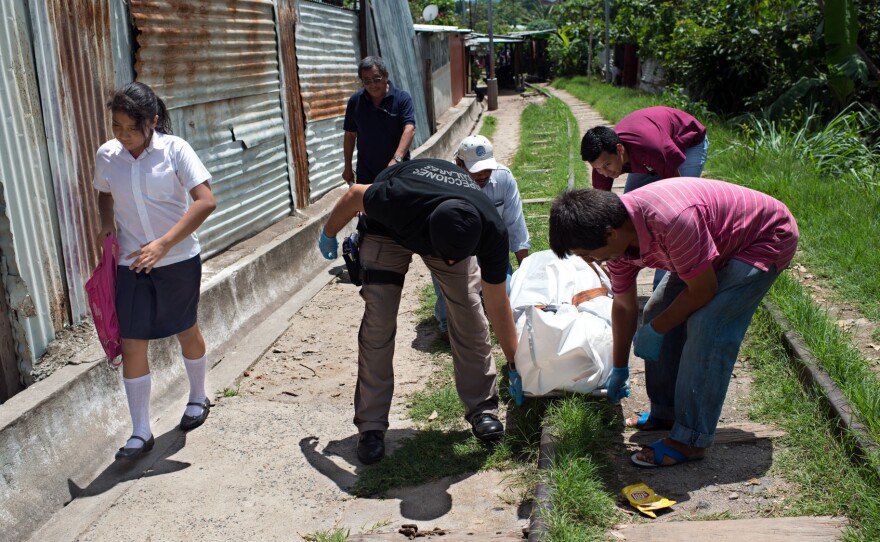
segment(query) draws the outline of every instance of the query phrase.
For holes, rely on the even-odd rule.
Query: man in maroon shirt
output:
[[[708,152],[708,141],[705,127],[688,113],[670,107],[656,106],[635,111],[623,118],[613,129],[603,126],[594,127],[586,132],[581,143],[581,158],[592,166],[592,183],[594,188],[610,191],[614,178],[624,173],[629,173],[624,192],[629,192],[656,180],[674,177],[700,177]]]

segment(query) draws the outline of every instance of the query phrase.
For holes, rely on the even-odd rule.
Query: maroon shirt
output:
[[[685,112],[672,108],[661,106],[656,106],[635,111],[623,118],[614,128],[629,156],[629,164],[624,166],[624,172],[657,175],[662,179],[675,176],[677,168],[685,161],[684,151],[703,142],[706,134],[706,128],[692,116]],[[593,188],[608,190],[612,187],[613,179],[600,174],[594,169],[592,175]]]

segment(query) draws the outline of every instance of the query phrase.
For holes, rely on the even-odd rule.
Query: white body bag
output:
[[[512,277],[510,299],[519,339],[515,363],[522,380],[524,394],[538,396],[561,392],[591,393],[604,386],[613,366],[611,359],[612,348],[610,279],[598,266],[587,264],[582,258],[572,256],[561,260],[549,250],[533,253],[525,259]]]

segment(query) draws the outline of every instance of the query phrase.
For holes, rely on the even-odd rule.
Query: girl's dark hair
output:
[[[618,195],[612,192],[594,189],[580,189],[563,192],[552,203],[549,222],[549,246],[558,257],[563,258],[573,253],[574,250],[594,250],[607,245],[609,231],[622,227],[629,215]]]
[[[143,129],[149,121],[158,115],[158,120],[155,129],[163,134],[172,134],[170,119],[166,105],[147,84],[139,82],[131,82],[116,91],[108,105],[111,111],[124,113],[134,120],[137,127]]]

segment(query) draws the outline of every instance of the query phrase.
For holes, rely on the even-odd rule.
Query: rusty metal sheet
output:
[[[331,189],[342,184],[343,156],[343,123],[346,105],[350,96],[359,89],[357,74],[357,65],[359,61],[357,30],[358,26],[357,15],[347,10],[314,2],[304,1],[298,4],[298,20],[296,28],[296,49],[299,79],[307,122],[305,136],[308,160],[309,200],[314,202]]]
[[[344,115],[348,98],[359,89],[356,64],[360,61],[357,42],[357,16],[353,12],[314,2],[304,1],[299,3],[299,15],[296,29],[297,61],[306,117],[309,122]]]
[[[130,9],[138,32],[136,39],[139,46],[136,55],[135,71],[139,81],[147,82],[166,103],[172,109],[194,104],[268,92],[278,89],[279,82],[273,2],[269,0],[225,0],[221,1],[161,0],[154,1],[132,0]]]
[[[150,85],[168,106],[174,133],[189,142],[211,173],[217,208],[199,230],[203,258],[209,257],[237,242],[251,236],[292,213],[293,197],[289,172],[282,101],[274,4],[271,0],[161,0],[155,1],[131,0],[131,9],[138,47],[135,68],[138,80]]]
[[[408,3],[404,0],[384,0],[372,2],[372,21],[375,26],[375,35],[378,41],[379,52],[388,66],[390,78],[396,86],[409,92],[413,98],[416,121],[416,132],[412,145],[414,150],[432,136],[429,124],[423,74],[424,64],[416,52],[416,38]]]
[[[277,25],[279,52],[281,67],[281,80],[284,91],[282,106],[287,126],[285,138],[288,149],[288,168],[293,180],[296,207],[301,209],[309,205],[308,153],[305,141],[306,122],[302,95],[298,73],[298,65],[296,57],[296,23],[297,19],[295,0],[277,0]]]
[[[24,363],[41,356],[57,331],[70,322],[78,322],[88,313],[83,285],[95,261],[97,221],[96,200],[91,184],[94,153],[106,137],[109,125],[104,104],[113,85],[109,48],[109,0],[25,2],[2,3],[4,32],[15,40],[17,48],[4,51],[21,77],[5,81],[4,94],[9,100],[4,120],[16,123],[18,129],[4,130],[3,149],[10,154],[1,161],[15,168],[15,173],[3,175],[4,194],[9,220],[8,246],[3,248],[7,261],[6,277],[14,277],[15,285],[4,285],[25,337],[17,347]]]
[[[100,145],[112,137],[110,130],[110,115],[107,104],[115,88],[111,39],[111,17],[109,0],[86,0],[75,2],[64,0],[50,0],[45,3],[45,33],[40,34],[38,43],[42,46],[54,43],[54,50],[40,69],[41,87],[50,91],[43,96],[43,110],[48,112],[46,126],[55,186],[56,203],[73,321],[78,323],[88,312],[84,284],[98,258],[98,248],[95,236],[100,228],[96,191],[92,187],[95,154]]]

